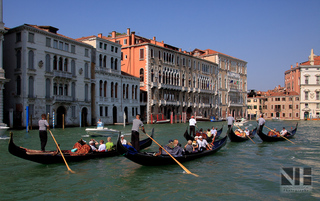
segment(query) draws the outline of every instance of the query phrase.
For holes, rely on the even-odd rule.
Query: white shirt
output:
[[[202,148],[206,148],[207,144],[208,144],[206,140],[204,139],[201,140],[203,141],[199,140],[198,144],[199,142],[199,148],[204,147]]]
[[[189,126],[195,126],[196,124],[196,120],[192,118],[189,120]]]
[[[128,142],[124,139],[122,140],[121,138],[121,143],[124,145],[128,144],[126,143]]]
[[[99,147],[98,151],[101,151],[106,150],[106,145],[105,144],[101,144]]]
[[[211,129],[211,133],[214,137],[217,133],[217,130],[216,129],[212,130],[214,129]]]
[[[285,136],[283,135],[287,134],[287,130],[282,130],[280,133],[281,136]]]
[[[244,132],[245,132],[248,137],[250,133],[249,130],[245,130]]]
[[[93,151],[96,151],[97,150],[95,146],[91,145],[90,146]]]

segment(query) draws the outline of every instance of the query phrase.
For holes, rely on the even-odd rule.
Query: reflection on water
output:
[[[21,159],[9,154],[7,149],[8,139],[0,140],[0,150],[2,154],[2,162],[0,167],[1,181],[0,192],[3,200],[64,200],[79,199],[100,200],[104,199],[111,200],[193,200],[197,199],[230,200],[315,200],[319,197],[319,169],[320,165],[319,154],[319,121],[299,121],[298,130],[294,139],[290,139],[296,144],[286,141],[266,143],[261,141],[257,135],[254,139],[256,145],[250,141],[235,143],[228,141],[227,145],[214,155],[182,164],[191,172],[199,175],[199,177],[185,174],[183,169],[178,165],[171,165],[160,167],[145,167],[134,163],[121,156],[102,159],[95,159],[78,163],[69,163],[70,168],[77,174],[69,173],[64,164],[43,165]],[[294,193],[284,194],[280,192],[280,171],[281,167],[312,167],[313,188],[311,193]],[[148,133],[155,127],[155,140],[161,144],[167,144],[169,139],[178,139],[183,146],[186,142],[182,136],[188,124],[160,124],[158,125],[144,125]],[[71,149],[75,142],[82,138],[88,141],[91,137],[85,132],[85,128],[66,128],[65,130],[59,129],[51,129],[62,149]],[[33,149],[40,149],[40,142],[37,130],[32,130],[27,135],[24,131],[14,131],[14,140],[17,145]],[[226,134],[227,127],[225,122],[198,122],[198,128],[208,129],[213,126],[218,127],[224,126],[222,137]],[[281,129],[284,125],[287,129],[296,125],[295,121],[268,122],[266,125],[271,128]],[[111,128],[118,129],[125,133],[130,133],[131,125],[125,127],[121,126],[107,126]],[[56,150],[53,140],[49,138],[47,150]],[[146,150],[157,151],[158,145],[154,144]],[[256,122],[251,121],[249,129],[256,127]],[[114,144],[117,136],[113,136],[112,139]],[[145,139],[145,135],[141,133],[140,138]],[[130,135],[124,137],[130,141]],[[96,137],[96,141],[104,138]]]

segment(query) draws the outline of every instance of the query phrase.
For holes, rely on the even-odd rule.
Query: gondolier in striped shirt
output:
[[[136,119],[133,120],[132,130],[131,141],[132,146],[138,151],[140,150],[139,141],[139,128],[141,127],[143,132],[145,133],[145,131],[143,123],[140,119],[140,115],[138,113],[136,116]]]

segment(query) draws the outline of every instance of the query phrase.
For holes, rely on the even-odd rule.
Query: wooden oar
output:
[[[62,157],[68,169],[68,171],[72,172],[70,173],[75,173],[75,172],[71,170],[67,163],[61,150],[59,146],[52,133],[50,129],[49,131],[54,141],[55,142],[58,149],[61,154]]]
[[[191,174],[197,177],[199,176],[199,175],[192,173],[184,166],[177,160],[166,150],[158,143],[150,136],[146,133],[145,134],[153,141],[172,158],[180,167],[184,169],[187,174]]]
[[[280,136],[285,139],[294,144],[296,144],[285,137],[281,135]],[[273,132],[275,133],[275,131],[266,126],[264,126]]]
[[[256,143],[251,139],[250,135],[249,137],[250,133],[249,133],[249,135],[247,135],[245,134],[254,144]],[[243,131],[238,125],[236,125],[240,130],[240,131],[244,132]]]

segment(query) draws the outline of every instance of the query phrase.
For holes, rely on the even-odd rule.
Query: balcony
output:
[[[215,92],[213,90],[203,89],[199,89],[199,93],[205,93],[212,94]]]
[[[243,102],[235,101],[229,101],[228,106],[229,107],[242,107],[243,106]]]
[[[159,85],[155,82],[151,82],[150,86],[151,84],[151,88],[157,87]]]
[[[172,85],[168,84],[158,83],[158,89],[162,89],[160,88],[164,89],[168,89],[181,91],[182,89],[182,87],[180,86]]]
[[[60,102],[71,102],[75,100],[76,99],[72,96],[67,96],[59,95],[55,95],[54,98],[55,101]]]
[[[157,100],[151,100],[151,105],[155,105],[159,102]]]
[[[53,74],[54,77],[59,78],[72,79],[72,73],[61,71],[54,71]]]

